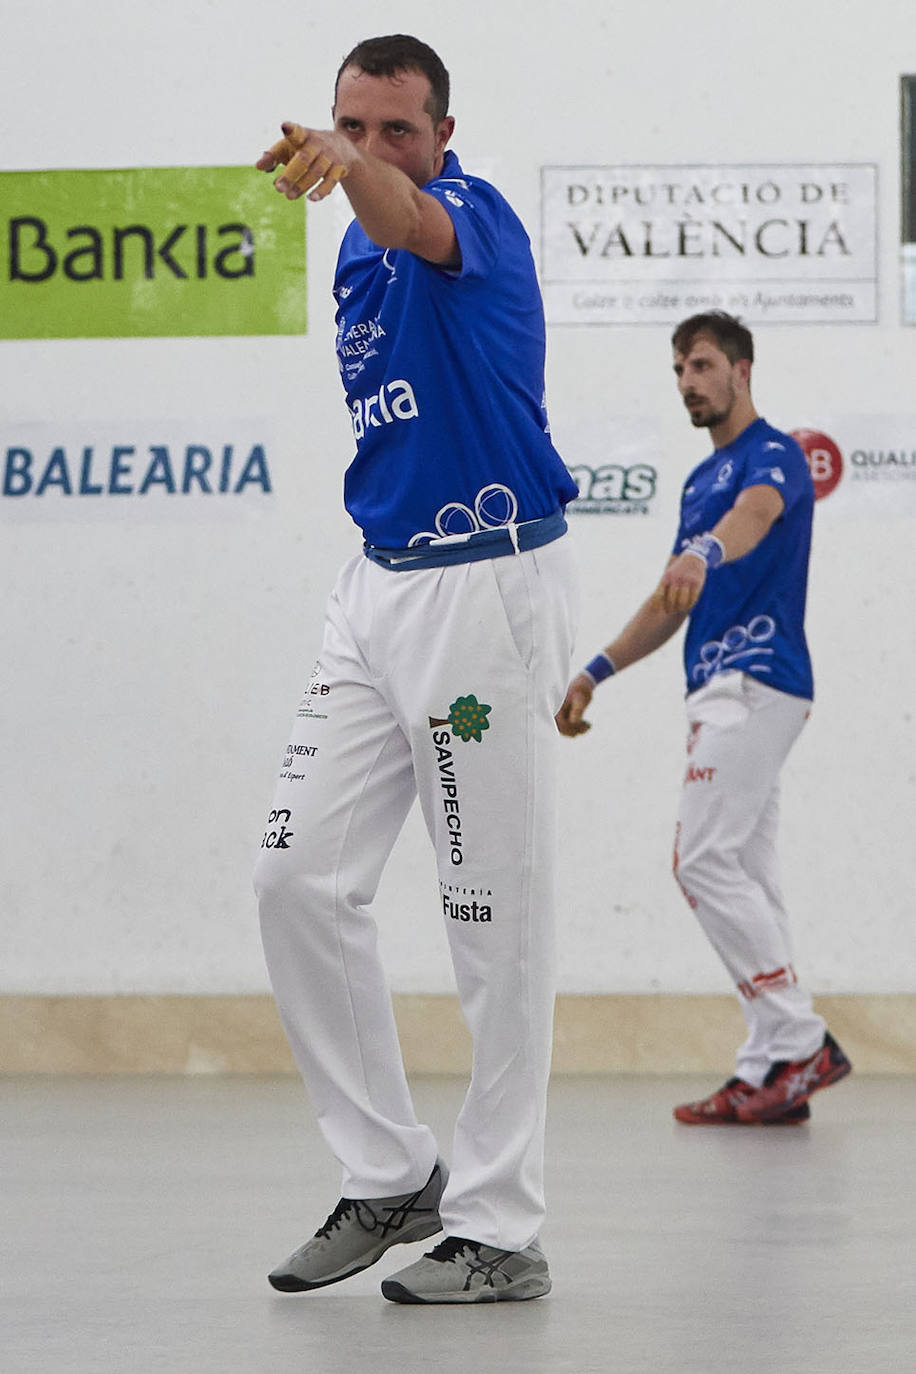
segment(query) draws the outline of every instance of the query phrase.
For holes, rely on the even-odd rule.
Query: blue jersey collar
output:
[[[456,154],[452,150],[448,149],[445,154],[442,168],[438,176],[431,179],[426,185],[430,185],[439,180],[445,178],[451,178],[464,175]]]

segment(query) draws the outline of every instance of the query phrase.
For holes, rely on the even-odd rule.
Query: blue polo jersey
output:
[[[461,256],[460,268],[447,271],[403,250],[384,250],[371,241],[356,220],[349,226],[340,249],[335,280],[338,360],[357,450],[344,478],[344,504],[370,545],[394,549],[423,544],[435,538],[526,521],[552,514],[577,496],[577,487],[550,440],[544,396],[545,329],[542,304],[528,237],[510,206],[491,184],[463,173],[456,156],[448,151],[440,175],[422,189],[443,203],[454,225]]]
[[[737,669],[780,691],[807,699],[813,698],[813,679],[804,623],[814,498],[813,483],[804,454],[795,440],[758,417],[728,446],[716,450],[690,473],[682,492],[680,522],[673,553],[681,553],[692,537],[710,530],[735,503],[740,491],[755,485],[772,485],[784,499],[784,510],[761,542],[744,557],[710,571],[700,597],[689,618],[683,651],[688,694],[703,686],[717,673]]]

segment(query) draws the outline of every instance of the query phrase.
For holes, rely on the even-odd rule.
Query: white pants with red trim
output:
[[[799,985],[794,968],[787,916],[779,884],[776,845],[780,770],[810,711],[811,702],[775,690],[745,674],[726,671],[687,697],[688,753],[675,845],[675,874],[704,931],[735,982],[749,1034],[737,1057],[737,1074],[755,1087],[761,1085],[772,1062],[807,1058],[822,1044],[826,1023],[813,1010],[810,995]]]
[[[431,1130],[416,1118],[407,1083],[374,921],[368,910],[392,847],[417,794],[436,853],[440,890],[429,894],[429,919],[445,919],[461,1006],[473,1040],[473,1070],[453,1140],[450,1177],[441,1207],[445,1230],[501,1248],[521,1249],[535,1237],[544,1214],[543,1145],[554,997],[555,715],[564,698],[574,637],[574,578],[568,539],[563,538],[532,552],[443,568],[391,572],[359,555],[344,567],[330,599],[320,659],[294,722],[256,873],[265,955],[281,1017],[329,1146],[343,1166],[342,1195],[367,1198],[406,1193],[425,1184],[438,1152]]]

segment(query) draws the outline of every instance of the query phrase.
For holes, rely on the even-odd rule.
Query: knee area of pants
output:
[[[285,885],[286,880],[279,866],[275,862],[272,855],[263,853],[257,859],[253,874],[253,885],[256,897],[259,903],[264,903],[277,896]]]
[[[699,847],[690,851],[676,855],[672,870],[675,878],[680,884],[688,886],[713,878],[719,867],[719,857],[712,848]]]
[[[320,883],[299,872],[292,871],[279,855],[269,850],[263,850],[257,859],[253,876],[253,883],[256,896],[263,909],[282,906],[291,901],[298,905],[307,904],[317,893]]]

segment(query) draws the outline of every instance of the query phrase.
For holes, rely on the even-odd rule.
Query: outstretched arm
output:
[[[585,733],[591,724],[583,718],[598,681],[631,665],[658,649],[676,633],[686,618],[686,612],[664,610],[654,593],[639,609],[618,635],[593,662],[594,670],[580,672],[570,683],[564,703],[556,717],[557,726],[561,734],[572,737]],[[673,559],[668,563],[668,569],[674,563]]]
[[[439,200],[420,189],[401,169],[359,148],[341,131],[308,130],[289,121],[282,125],[284,137],[256,161],[258,169],[270,172],[282,164],[285,168],[274,184],[278,191],[292,201],[307,193],[310,201],[325,199],[340,182],[361,226],[372,241],[383,248],[404,249],[440,266],[457,265],[461,258],[451,217]]]

